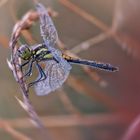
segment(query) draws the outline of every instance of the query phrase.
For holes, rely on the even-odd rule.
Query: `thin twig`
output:
[[[28,94],[29,90],[28,92],[27,86],[25,80],[21,77],[23,77],[23,74],[19,66],[20,64],[20,60],[18,56],[17,55],[17,50],[18,48],[17,43],[19,38],[21,34],[21,31],[27,29],[32,25],[35,20],[37,20],[38,16],[37,12],[30,11],[20,20],[22,21],[17,22],[14,27],[13,30],[10,41],[9,46],[11,50],[11,64],[10,66],[10,62],[8,62],[9,66],[13,72],[15,78],[18,83],[19,83],[22,94],[23,95],[24,103],[22,103],[18,98],[18,100],[21,104],[23,108],[24,105],[24,108],[28,113],[32,120],[37,126],[42,128],[43,126],[43,125],[40,120],[33,107],[29,99]]]
[[[127,124],[129,120],[125,119],[124,120],[117,114],[100,113],[100,114],[81,115],[80,116],[76,115],[63,115],[51,116],[47,116],[41,117],[41,119],[43,122],[44,126],[48,128],[49,127],[66,127],[83,125],[84,126],[93,126],[98,125],[96,126],[103,125],[121,124]],[[6,120],[12,127],[16,128],[20,128],[24,129],[27,128],[32,128],[34,127],[32,123],[30,122],[28,118],[19,118],[21,119],[16,119]]]
[[[73,12],[80,16],[87,21],[92,24],[95,25],[104,32],[108,34],[107,36],[110,37],[114,38],[117,44],[118,43],[121,47],[123,44],[123,40],[119,37],[117,33],[115,32],[114,31],[113,27],[109,27],[96,17],[95,16],[88,13],[87,12],[76,5],[68,0],[59,0],[60,3],[69,9]]]
[[[7,3],[9,1],[7,0],[1,0],[0,3],[0,7],[1,7]]]
[[[79,115],[81,115],[81,113],[72,103],[67,95],[64,91],[62,87],[61,89],[58,90],[59,97],[63,103],[64,104],[64,108],[65,106],[69,112],[72,113]]]
[[[96,100],[99,102],[101,102],[103,104],[109,109],[114,111],[125,112],[124,110],[125,110],[116,100],[111,97],[110,97],[105,94],[95,91],[93,91],[93,90],[86,82],[79,79],[71,75],[70,75],[67,81],[67,84],[71,87],[75,89],[78,93],[85,94],[91,97],[91,99]]]
[[[105,32],[109,31],[109,28],[102,22],[94,16],[89,14],[79,7],[68,0],[59,0],[59,2],[69,9],[73,11],[75,13],[82,17],[91,23],[95,25],[103,31]]]
[[[136,135],[139,136],[140,128],[140,116],[138,116],[132,123],[129,127],[126,133],[123,137],[122,140],[133,140],[138,138],[139,137],[136,138]]]
[[[84,41],[77,45],[72,48],[71,51],[72,52],[76,54],[83,52],[81,51],[86,51],[87,50],[92,46],[96,45],[96,44],[100,43],[108,38],[109,38],[109,33],[102,33],[98,35],[89,39]]]
[[[14,129],[8,121],[4,120],[0,120],[0,128],[4,130],[11,135],[17,140],[30,140],[32,139],[26,136],[20,132]]]

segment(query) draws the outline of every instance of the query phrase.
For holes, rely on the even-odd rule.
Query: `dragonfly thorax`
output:
[[[53,59],[53,56],[49,50],[48,52],[48,48],[43,44],[39,44],[37,45],[31,46],[32,52],[32,54],[35,60],[38,61],[51,60]]]
[[[24,44],[23,46],[22,44],[18,50],[18,56],[24,60],[29,60],[32,56],[32,51],[27,44]]]

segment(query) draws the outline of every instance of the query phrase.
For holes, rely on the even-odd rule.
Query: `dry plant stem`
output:
[[[126,133],[122,139],[123,140],[132,140],[136,139],[137,136],[137,139],[140,133],[140,114],[132,123],[128,129]]]
[[[32,11],[28,11],[30,12],[27,12],[23,18],[18,22],[16,24],[14,27],[12,34],[11,40],[10,43],[11,43],[10,46],[12,49],[14,48],[20,35],[21,35],[21,31],[27,29],[28,29],[32,26],[33,22],[37,20],[38,19],[38,15],[37,12]]]
[[[51,116],[47,116],[41,117],[41,121],[42,120],[44,125],[48,128],[49,127],[62,127],[79,126],[93,126],[97,125],[97,126],[101,125],[101,126],[105,125],[120,124],[126,125],[128,122],[128,120],[124,119],[123,121],[122,118],[117,114],[104,113],[102,114],[98,114],[84,115],[80,116],[74,115],[65,115]],[[11,126],[15,128],[21,128],[23,129],[32,128],[34,127],[31,122],[30,122],[28,118],[23,118],[19,119],[6,120],[4,120],[10,124],[10,126]]]
[[[11,52],[11,63],[13,67],[13,73],[20,86],[21,91],[23,96],[25,109],[28,113],[32,120],[37,126],[42,128],[43,126],[39,118],[34,110],[34,108],[32,106],[28,97],[28,90],[25,82],[22,77],[23,75],[19,67],[20,61],[19,63],[19,59],[16,54],[16,53],[18,46],[17,47],[17,42],[20,36],[22,30],[24,30],[28,28],[32,25],[33,21],[39,16],[36,15],[38,14],[31,11],[27,13],[22,19],[22,20],[17,23],[14,27],[11,38],[9,46],[10,46]]]
[[[91,88],[87,83],[79,79],[74,77],[71,75],[70,75],[67,81],[67,84],[71,87],[73,88],[78,92],[82,94],[86,94],[90,96],[93,100],[95,100],[99,101],[103,104],[108,108],[113,111],[115,110],[116,111],[122,112],[124,111],[123,107],[122,107],[117,103],[119,102],[114,101],[116,100],[112,98],[108,96],[107,96],[104,94],[94,91]]]
[[[75,113],[73,114],[81,115],[80,111],[73,105],[69,98],[64,91],[62,87],[61,89],[58,90],[59,94],[59,98],[60,98],[64,105],[70,113]]]
[[[108,38],[109,38],[110,34],[110,32],[105,33],[107,32],[103,33],[102,33],[85,41],[84,41],[81,43],[75,46],[71,49],[71,53],[72,52],[76,54],[81,53],[81,52],[86,50],[90,48],[90,47],[95,45],[99,43],[100,43]]]
[[[15,57],[16,53],[15,55],[16,52],[14,52],[15,48],[14,50],[14,46],[10,46],[13,48],[12,51],[12,62],[11,60],[13,67],[13,72],[15,76],[15,77],[18,82],[20,86],[21,91],[23,96],[24,102],[25,107],[26,105],[26,109],[24,108],[27,112],[31,118],[34,123],[39,127],[42,128],[43,126],[36,113],[34,110],[34,109],[31,104],[29,99],[28,96],[29,93],[28,92],[27,87],[25,83],[25,82],[22,77],[23,75],[18,66],[18,64],[21,64],[17,61],[19,60]]]
[[[94,16],[89,14],[79,7],[71,2],[69,1],[71,0],[59,0],[59,2],[69,9],[73,11],[75,13],[82,17],[86,20],[95,25],[103,31],[106,32],[108,31],[108,27],[102,22],[99,20]]]
[[[11,135],[14,137],[12,138],[15,138],[17,140],[30,140],[32,139],[19,132],[12,127],[8,121],[4,120],[0,120],[0,128],[1,128]]]
[[[109,27],[101,21],[95,17],[96,16],[91,15],[79,7],[68,0],[59,0],[60,3],[69,9],[73,12],[80,16],[92,24],[96,25],[96,26],[104,32],[107,33],[107,37],[108,35],[107,39],[109,37],[113,37],[117,43],[121,46],[122,46],[123,42],[123,40],[118,36],[116,32],[115,33],[112,26],[111,28]]]
[[[9,1],[7,0],[1,0],[0,3],[0,7],[1,7]]]

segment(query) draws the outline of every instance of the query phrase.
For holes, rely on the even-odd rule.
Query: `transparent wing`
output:
[[[62,86],[63,82],[64,83],[68,76],[71,68],[70,64],[66,61],[62,64],[61,63],[57,63],[57,62],[53,60],[48,60],[50,61],[46,61],[46,66],[44,70],[44,71],[46,74],[47,78],[44,80],[35,84],[34,86],[35,88],[36,94],[40,96],[42,95],[46,95],[53,91]]]
[[[37,3],[36,6],[36,8],[39,14],[40,22],[40,28],[41,36],[42,36],[44,41],[47,46],[47,47],[51,47],[54,46],[58,38],[57,32],[55,27],[52,21],[52,20],[49,15],[47,10],[41,3]]]
[[[43,38],[45,44],[49,51],[51,51],[51,52],[54,57],[58,62],[63,63],[64,61],[61,55],[61,52],[55,48],[54,47],[55,44],[58,38],[57,32],[55,27],[46,9],[41,3],[37,3],[36,6],[36,8],[39,14],[40,22],[40,27],[41,35]]]

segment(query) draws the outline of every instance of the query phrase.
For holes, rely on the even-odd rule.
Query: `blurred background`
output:
[[[0,129],[0,139],[5,140],[41,140],[48,139],[46,135],[48,135],[53,140],[120,140],[140,140],[140,126],[139,110],[140,104],[140,80],[139,76],[140,66],[140,27],[139,29],[140,21],[139,11],[140,13],[140,0],[86,0],[40,0],[45,6],[54,10],[54,14],[53,21],[58,31],[59,39],[62,41],[58,43],[58,47],[63,46],[72,53],[82,58],[87,59],[110,63],[119,67],[119,72],[113,73],[90,69],[86,67],[76,66],[74,64],[70,75],[63,87],[55,92],[50,94],[47,96],[37,97],[33,89],[30,93],[30,99],[36,111],[42,120],[46,128],[43,132],[41,131],[29,122],[29,117],[27,114],[19,104],[15,98],[15,96],[22,99],[19,87],[7,65],[6,59],[10,57],[10,51],[8,44],[14,24],[28,11],[35,8],[34,7],[33,1],[25,0],[20,1],[16,0],[1,0],[0,3]],[[28,31],[31,33],[34,40],[31,41],[27,33],[23,33],[28,43],[40,43],[41,39],[39,31],[39,24],[35,23],[33,27]],[[32,78],[36,78],[35,74]]]

